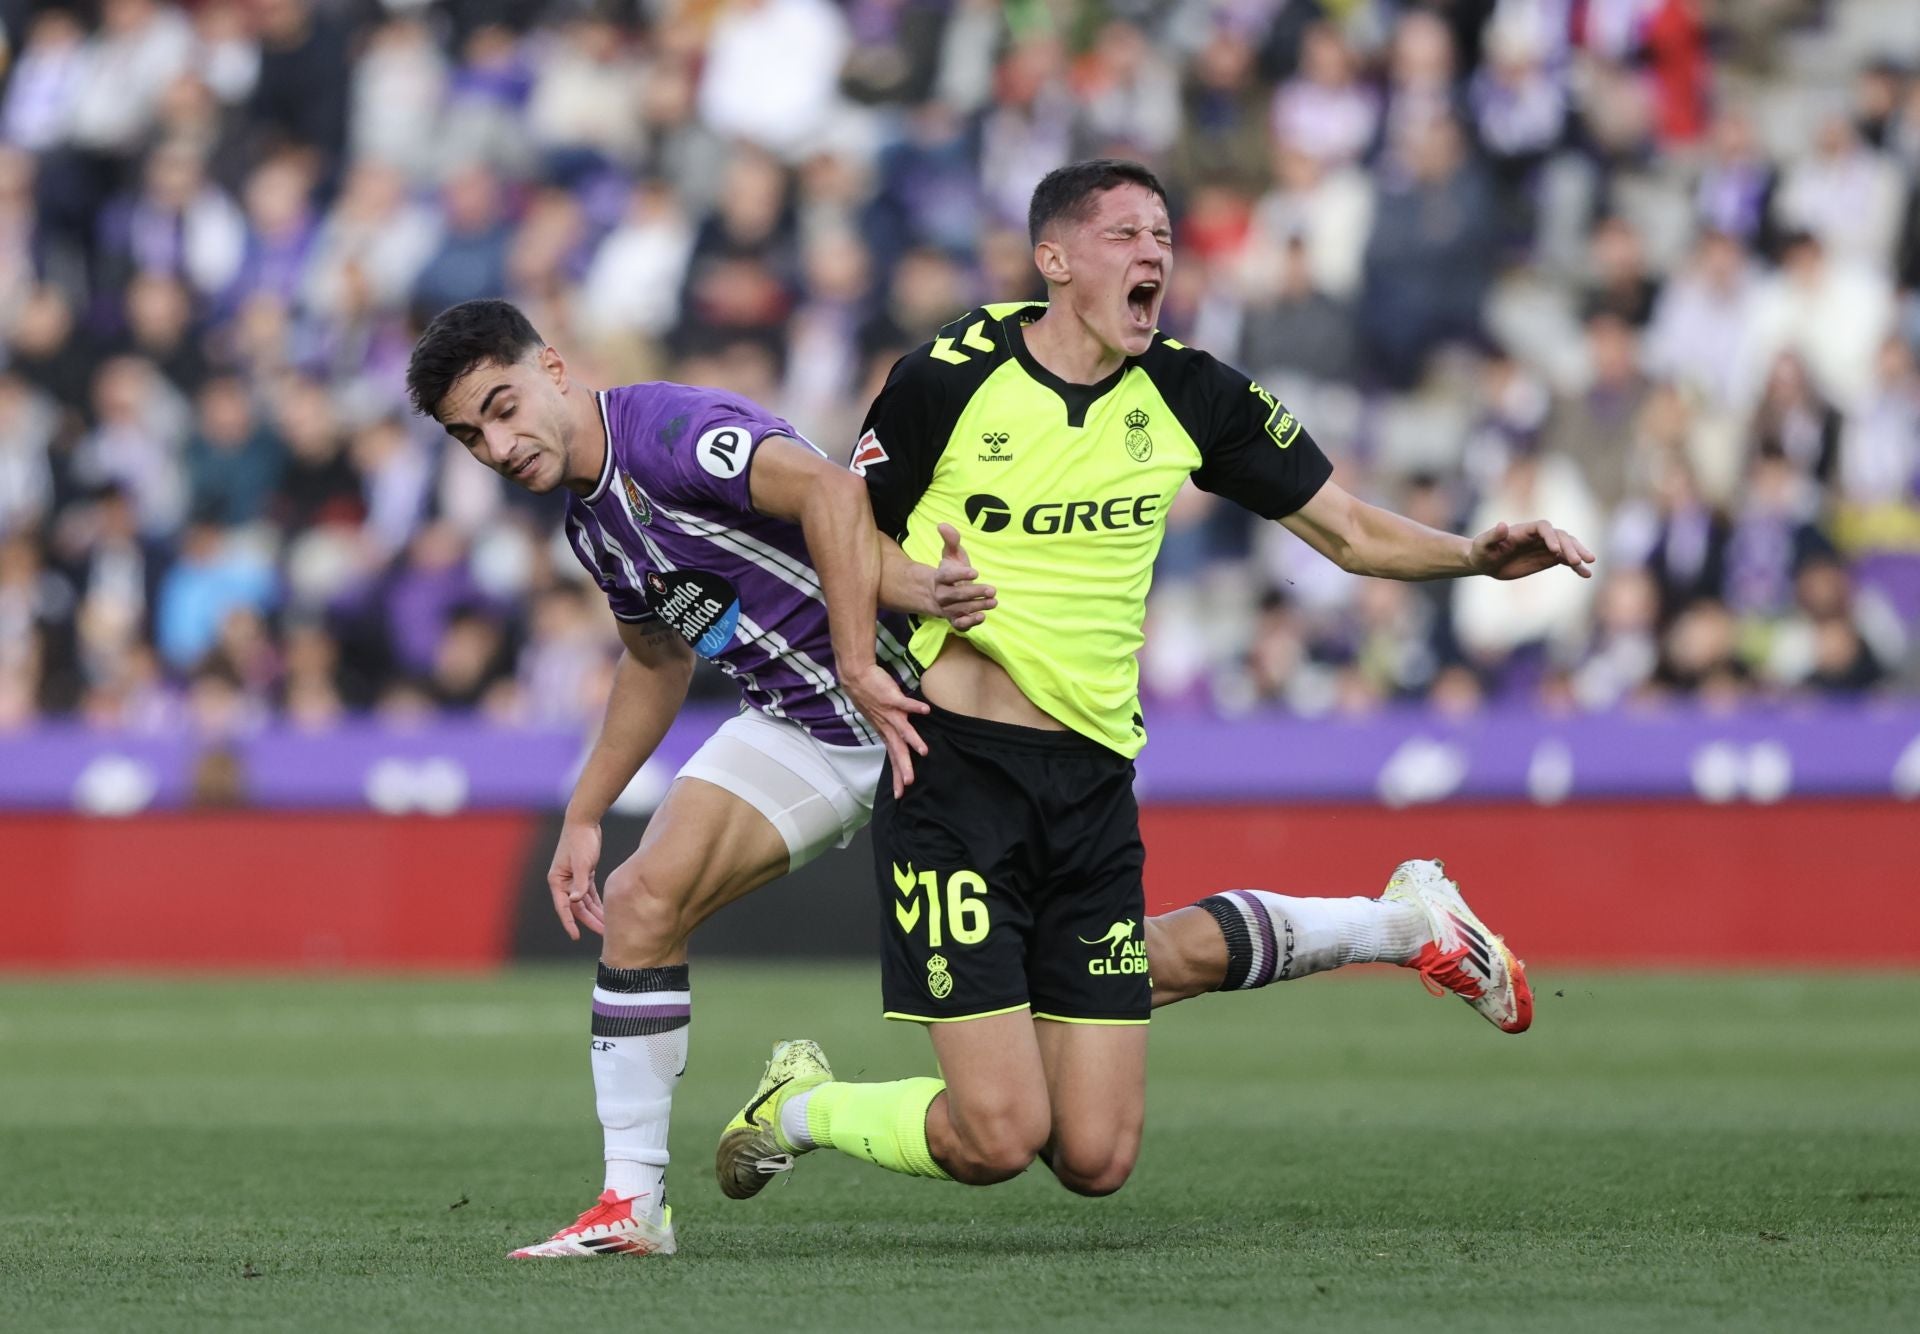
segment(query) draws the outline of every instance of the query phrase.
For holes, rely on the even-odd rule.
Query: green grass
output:
[[[672,1142],[682,1255],[670,1260],[508,1264],[502,1254],[565,1223],[599,1188],[584,1027],[588,979],[576,972],[518,972],[495,979],[188,983],[109,980],[0,983],[0,1327],[9,1330],[915,1330],[1389,1330],[1911,1329],[1920,1326],[1920,978],[1542,976],[1536,1032],[1510,1040],[1396,973],[1323,980],[1180,1006],[1155,1020],[1150,1111],[1142,1165],[1126,1191],[1099,1202],[1071,1197],[1039,1172],[990,1191],[905,1179],[823,1153],[750,1204],[722,1200],[707,1168],[716,1130],[752,1087],[768,1041],[792,1030],[821,1038],[844,1076],[896,1077],[931,1066],[918,1029],[882,1023],[869,969],[696,967],[696,1041]]]

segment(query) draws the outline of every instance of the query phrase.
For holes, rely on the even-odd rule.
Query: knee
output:
[[[625,966],[651,966],[653,953],[670,953],[683,944],[691,928],[685,897],[640,866],[622,865],[608,876],[602,892],[609,939],[624,955],[645,954],[647,959],[622,960]]]
[[[1047,1109],[1044,1102],[1032,1104],[1011,1097],[967,1108],[954,1122],[955,1141],[948,1166],[957,1179],[973,1184],[990,1184],[1009,1179],[1027,1170],[1047,1141]]]
[[[1118,1136],[1099,1143],[1089,1138],[1077,1140],[1070,1138],[1056,1144],[1051,1156],[1051,1166],[1056,1179],[1069,1190],[1082,1196],[1095,1197],[1110,1195],[1118,1191],[1128,1180],[1137,1158],[1138,1137]]]

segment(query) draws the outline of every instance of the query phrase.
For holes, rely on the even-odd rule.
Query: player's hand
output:
[[[933,575],[934,612],[950,622],[954,630],[964,632],[985,620],[985,613],[997,606],[996,590],[991,586],[977,583],[978,573],[969,563],[954,525],[943,523],[937,526],[943,540],[941,560]]]
[[[1473,539],[1470,561],[1475,571],[1497,579],[1516,579],[1564,564],[1585,579],[1592,577],[1590,566],[1596,556],[1572,535],[1542,520],[1512,525],[1500,523]]]
[[[875,663],[868,663],[863,668],[842,672],[841,683],[860,711],[881,733],[891,762],[893,795],[897,800],[913,780],[912,755],[927,753],[927,747],[911,723],[912,715],[930,713],[930,705],[906,695],[891,672]]]
[[[595,881],[596,867],[601,850],[602,836],[599,824],[564,823],[547,877],[548,884],[557,916],[570,938],[577,941],[581,938],[579,925],[583,924],[598,934],[605,935],[604,909]]]

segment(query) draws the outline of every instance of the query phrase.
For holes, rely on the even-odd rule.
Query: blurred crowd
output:
[[[103,0],[82,6],[0,1],[0,730],[55,716],[135,729],[324,726],[358,712],[574,726],[597,716],[615,646],[607,610],[557,539],[560,499],[519,494],[406,409],[401,377],[413,336],[438,309],[476,295],[510,296],[592,385],[665,378],[725,386],[763,401],[843,457],[886,367],[971,303],[1038,295],[1023,218],[1031,185],[1063,160],[1112,152],[1152,163],[1172,190],[1177,260],[1162,326],[1258,377],[1310,425],[1351,490],[1446,528],[1545,515],[1600,552],[1599,577],[1403,586],[1348,578],[1278,529],[1190,490],[1176,504],[1153,595],[1143,680],[1157,700],[1356,714],[1417,700],[1457,714],[1512,701],[1587,709],[1674,695],[1709,700],[1913,690],[1920,669],[1920,76],[1920,7],[1907,0],[1024,0],[462,0]]]

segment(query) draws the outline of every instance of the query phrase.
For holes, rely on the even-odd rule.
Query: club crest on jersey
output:
[[[888,460],[889,456],[874,430],[869,429],[859,438],[849,463],[850,470],[856,475],[864,477],[869,467]]]
[[[985,463],[1007,463],[1012,461],[1013,456],[1007,449],[1010,438],[1009,433],[1002,431],[990,431],[982,433],[980,438],[985,450],[978,455],[978,461]]]
[[[943,1000],[951,994],[953,987],[953,979],[948,969],[948,963],[943,955],[935,953],[928,960],[927,967],[928,971],[927,982],[929,992],[934,999]]]
[[[650,609],[677,632],[704,658],[716,658],[731,643],[742,609],[732,584],[720,576],[701,571],[648,572],[644,577],[644,597]]]
[[[1127,428],[1124,442],[1127,452],[1137,462],[1146,462],[1152,455],[1153,446],[1151,438],[1145,429],[1150,420],[1146,411],[1136,408],[1128,413],[1123,420]]]
[[[628,514],[636,526],[644,527],[651,524],[653,514],[650,502],[628,475],[620,473],[621,492]]]

